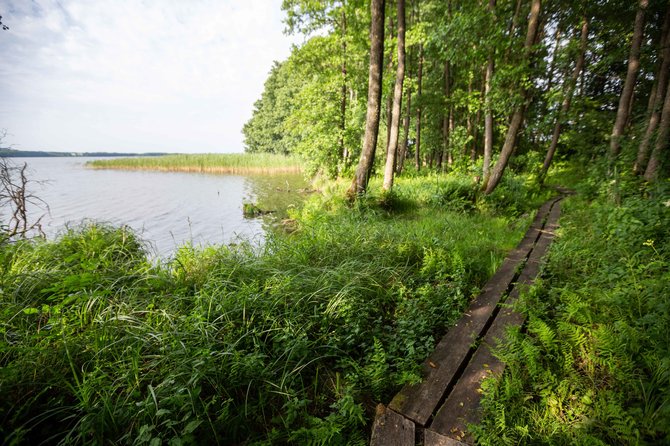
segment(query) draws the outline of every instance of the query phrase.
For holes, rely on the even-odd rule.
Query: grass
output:
[[[386,402],[404,383],[418,380],[420,363],[524,233],[542,196],[532,194],[519,179],[511,178],[501,187],[510,209],[473,197],[464,177],[431,176],[399,179],[393,195],[369,196],[351,208],[344,199],[345,183],[325,186],[326,196],[315,196],[293,215],[295,232],[270,234],[261,249],[242,244],[201,249],[185,246],[162,265],[149,262],[140,239],[126,229],[92,225],[66,231],[57,241],[19,242],[0,246],[0,428],[0,435],[9,444],[49,442],[67,444],[367,444],[376,402]]]
[[[99,169],[151,170],[223,174],[260,174],[283,173],[298,173],[302,171],[300,159],[296,157],[270,154],[180,154],[152,157],[140,157],[118,158],[91,161],[87,164],[92,168]]]
[[[575,187],[581,194],[565,202],[559,237],[553,244],[542,279],[522,301],[521,309],[528,315],[527,331],[514,331],[497,353],[508,365],[503,378],[486,382],[484,403],[486,414],[482,424],[475,428],[480,445],[516,444],[577,445],[634,444],[668,444],[670,440],[670,238],[670,191],[667,183],[651,189],[630,178],[620,182],[599,180],[593,175],[582,175]],[[575,176],[563,171],[563,178]]]

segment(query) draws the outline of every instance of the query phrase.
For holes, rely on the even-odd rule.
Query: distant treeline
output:
[[[59,152],[37,151],[31,151],[17,150],[5,148],[0,148],[0,156],[5,157],[88,157],[92,156],[105,157],[118,157],[141,156],[159,156],[166,155],[166,153],[131,153],[105,152]]]

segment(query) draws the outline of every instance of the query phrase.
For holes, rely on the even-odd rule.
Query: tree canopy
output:
[[[536,171],[540,181],[555,159],[615,155],[621,170],[632,170],[652,180],[661,175],[667,156],[667,117],[663,120],[664,101],[668,85],[668,3],[660,0],[600,0],[591,2],[522,0],[412,0],[406,2],[406,66],[397,110],[393,108],[398,61],[397,2],[385,3],[381,113],[372,172],[383,172],[393,122],[403,123],[392,159],[398,173],[411,159],[415,169],[458,170],[469,171],[487,194],[494,189],[506,167]],[[253,115],[245,127],[246,151],[301,154],[306,160],[310,173],[351,177],[363,147],[368,91],[367,73],[370,56],[370,9],[367,2],[340,0],[284,0],[287,32],[304,34],[306,42],[294,48],[288,60],[274,65]],[[393,119],[393,110],[403,115]]]

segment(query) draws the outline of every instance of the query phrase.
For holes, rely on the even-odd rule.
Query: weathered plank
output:
[[[447,436],[442,435],[438,433],[428,429],[426,429],[424,433],[424,446],[465,446],[467,444]]]
[[[430,426],[430,430],[457,440],[471,443],[472,439],[466,429],[468,424],[478,423],[480,419],[479,405],[481,398],[481,382],[488,376],[502,374],[505,365],[492,354],[492,349],[505,334],[505,330],[510,326],[523,324],[525,317],[521,314],[512,310],[511,306],[517,299],[522,289],[531,284],[539,272],[540,262],[547,252],[554,235],[560,213],[560,206],[557,202],[553,207],[541,235],[532,251],[516,284],[507,301],[508,305],[501,309],[488,331],[483,341],[475,353],[443,405],[439,409]]]
[[[467,424],[479,422],[479,405],[481,397],[481,382],[486,378],[492,375],[500,375],[504,369],[504,364],[492,354],[491,348],[496,345],[498,339],[503,337],[508,326],[515,325],[521,325],[524,319],[522,315],[506,306],[497,315],[484,340],[476,351],[467,367],[431,423],[430,429],[438,433],[470,443],[472,440],[467,431]]]
[[[370,446],[415,446],[415,424],[401,415],[386,407],[382,404],[377,405],[375,421],[373,425]]]
[[[508,289],[519,267],[528,256],[541,232],[544,221],[557,199],[546,202],[539,210],[531,226],[517,248],[508,255],[501,266],[483,288],[481,292],[471,303],[468,309],[451,330],[440,340],[433,353],[423,365],[423,380],[418,384],[405,386],[392,400],[388,407],[421,425],[425,426],[449,387],[454,384],[456,377],[470,354],[473,343],[482,335],[502,297]]]

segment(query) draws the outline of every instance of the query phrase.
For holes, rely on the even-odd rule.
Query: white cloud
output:
[[[11,136],[7,141],[22,149],[75,150],[230,152],[242,150],[241,126],[250,117],[253,103],[259,96],[272,62],[288,56],[291,39],[282,34],[280,0],[0,0],[0,13],[10,30],[0,34],[0,51],[4,60],[0,67],[0,128],[6,128]]]

